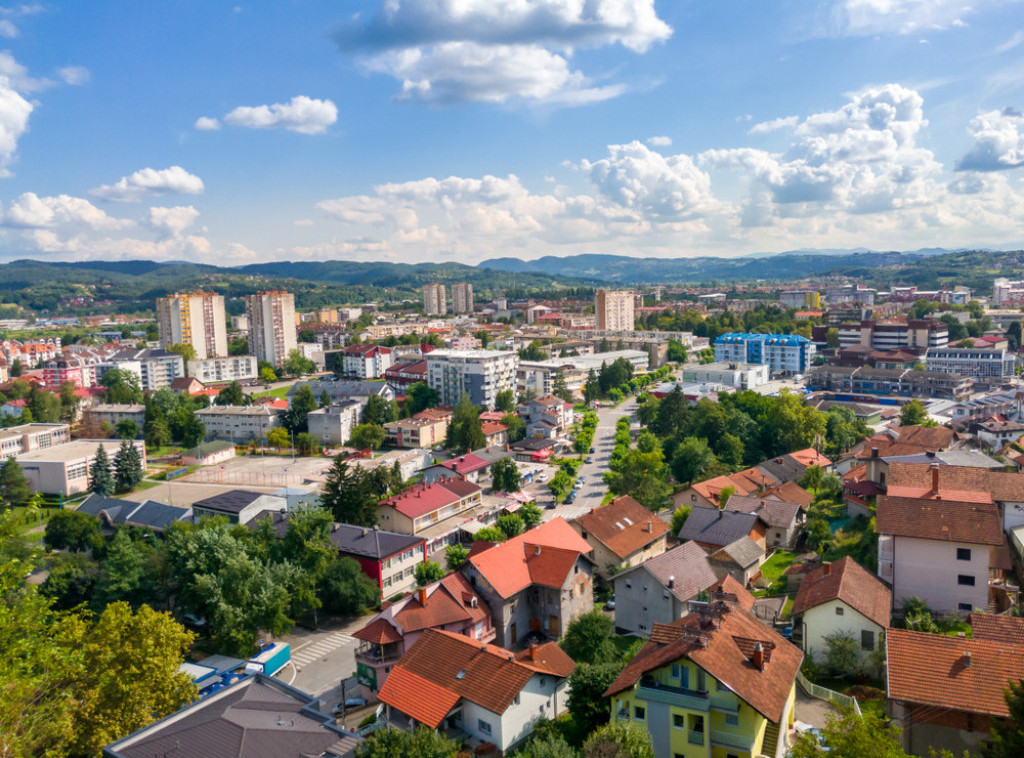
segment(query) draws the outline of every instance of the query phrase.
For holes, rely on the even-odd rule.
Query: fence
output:
[[[839,693],[811,682],[800,672],[797,673],[797,682],[805,693],[811,697],[828,701],[850,709],[858,716],[862,715],[856,698]]]

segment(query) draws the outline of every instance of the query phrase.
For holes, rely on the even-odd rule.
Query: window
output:
[[[518,705],[520,702],[520,695],[521,694],[517,693],[512,701],[514,705]]]
[[[677,680],[680,679],[681,673],[680,674],[682,667],[678,664],[672,664],[671,669],[671,674],[672,678]]]
[[[971,549],[967,548],[957,548],[956,552],[956,556],[957,560],[964,561],[971,561]]]
[[[972,575],[958,575],[958,585],[965,586],[975,586],[976,578]]]
[[[701,692],[706,691],[706,676],[704,670],[698,668],[697,673],[697,690]]]
[[[874,650],[874,632],[870,630],[861,630],[861,647],[865,650]]]
[[[835,615],[839,616],[843,616],[844,614],[844,608],[838,605],[835,609]]]
[[[630,580],[626,580],[625,585],[627,589],[631,589],[632,588],[632,584]]]
[[[645,708],[640,706],[634,706],[634,719],[638,721],[645,721]]]
[[[673,728],[676,729],[685,730],[686,726],[685,721],[685,714],[673,714]]]
[[[489,735],[492,733],[492,727],[490,723],[482,719],[478,719],[478,730],[483,733]]]
[[[738,714],[734,714],[726,713],[724,717],[724,721],[726,726],[734,727],[738,727],[739,723],[739,718]]]
[[[968,613],[972,612],[973,608],[972,604],[968,603],[958,603],[958,609],[960,612],[964,612]]]

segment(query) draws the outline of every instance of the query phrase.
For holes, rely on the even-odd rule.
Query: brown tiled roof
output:
[[[789,453],[789,457],[794,459],[806,467],[813,465],[817,465],[824,468],[832,465],[832,461],[818,451],[813,448],[805,449]]]
[[[369,623],[361,629],[354,632],[353,636],[359,639],[375,644],[387,644],[397,642],[402,640],[402,635],[388,621],[379,617]]]
[[[784,501],[798,503],[801,507],[806,508],[812,503],[813,496],[807,491],[794,482],[785,482],[770,488],[763,493],[765,498],[777,497]]]
[[[552,641],[525,649],[516,655],[516,659],[524,665],[539,673],[549,673],[562,678],[570,676],[575,669],[576,664],[561,648],[557,643]]]
[[[735,596],[740,606],[748,611],[752,609],[757,599],[737,580],[730,574],[726,574],[722,579],[715,583],[710,589],[710,591],[720,591]]]
[[[475,641],[463,636],[429,628],[396,664],[380,692],[379,700],[435,728],[461,697],[497,714],[503,714],[534,673],[547,673],[562,676],[558,671],[572,671],[562,656],[545,646],[541,654],[543,661],[522,661],[505,649]],[[425,718],[417,715],[409,709],[420,711]],[[395,681],[397,672],[402,672],[399,679]]]
[[[1018,473],[992,470],[969,466],[944,465],[936,467],[940,492],[945,490],[983,493],[986,502],[994,501],[1005,502],[1024,502],[1024,474]],[[903,463],[895,462],[890,464],[888,476],[890,493],[893,487],[902,488],[915,488],[923,492],[932,490],[932,464],[922,463]]]
[[[411,595],[403,608],[394,613],[394,618],[405,632],[416,631],[428,628],[440,627],[462,621],[479,621],[490,615],[490,608],[477,594],[462,574],[454,573],[445,577],[434,585],[425,588],[426,604],[420,603],[420,592],[415,592]],[[471,598],[477,597],[477,607],[473,609]]]
[[[996,504],[970,503],[942,500],[879,496],[876,511],[876,530],[880,534],[926,539],[999,546],[1003,543],[1002,522]]]
[[[721,613],[719,626],[702,625],[701,614],[693,613],[668,625],[658,625],[657,641],[652,637],[605,692],[607,697],[632,687],[647,673],[684,658],[694,662],[774,724],[781,721],[803,657],[802,652],[776,632],[762,623],[751,613],[740,607],[733,607]],[[759,640],[764,648],[771,648],[770,658],[761,670],[752,663],[750,653]]]
[[[949,446],[954,441],[954,433],[952,429],[942,426],[929,427],[921,426],[901,426],[896,429],[898,436],[898,442],[906,444],[914,444],[934,450],[940,450]]]
[[[978,640],[986,640],[994,642],[1006,642],[1024,649],[1024,618],[974,612],[969,615],[968,619],[973,631],[973,639]]]
[[[794,616],[833,600],[839,600],[883,628],[889,628],[891,609],[891,591],[881,580],[847,556],[829,565],[825,565],[806,571],[792,609]]]
[[[887,634],[888,680],[888,699],[1007,718],[1010,714],[1002,694],[1009,684],[1024,679],[1024,647],[1002,642],[954,637],[891,628]]]
[[[583,530],[591,535],[611,551],[623,559],[656,541],[669,531],[671,527],[634,499],[628,496],[620,496],[607,505],[594,509],[580,516],[576,520]]]

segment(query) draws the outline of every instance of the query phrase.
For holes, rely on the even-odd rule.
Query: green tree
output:
[[[8,506],[24,506],[32,495],[32,491],[28,481],[20,465],[12,455],[6,459],[0,470],[0,504]]]
[[[107,546],[105,555],[101,564],[93,602],[94,607],[99,610],[116,601],[129,601],[136,607],[145,600],[149,590],[149,577],[147,571],[147,561],[152,551],[151,547],[133,539],[128,528],[122,527],[117,530]]]
[[[360,424],[353,428],[349,445],[358,449],[379,449],[383,443],[385,436],[385,431],[383,427],[377,424],[369,423]]]
[[[372,736],[356,745],[355,758],[394,758],[398,756],[406,756],[410,758],[455,758],[458,752],[459,744],[420,724],[414,731],[399,730],[390,727],[374,732]]]
[[[288,354],[283,363],[282,369],[290,376],[300,376],[312,373],[316,371],[316,365],[314,361],[303,356],[300,350],[293,348]]]
[[[447,446],[460,453],[478,449],[486,446],[479,417],[479,410],[471,401],[468,395],[463,394],[456,405],[448,431]]]
[[[283,415],[282,424],[290,433],[297,434],[308,431],[308,417],[309,413],[318,409],[319,405],[309,384],[303,382],[291,397],[289,408]]]
[[[524,527],[527,530],[539,525],[543,519],[543,511],[533,502],[527,502],[519,509],[517,513],[523,521]]]
[[[506,388],[498,391],[495,397],[495,410],[505,413],[515,413],[516,409],[516,400],[515,393],[513,389]]]
[[[816,490],[820,483],[824,474],[822,467],[818,465],[812,465],[807,468],[799,481],[799,486],[809,491]]]
[[[115,484],[108,455],[101,443],[97,448],[92,462],[89,468],[89,481],[90,491],[98,495],[105,497],[112,495],[115,489]]]
[[[376,583],[364,574],[356,559],[336,556],[328,565],[320,584],[320,595],[325,611],[338,615],[351,616],[359,614],[365,609],[376,605],[380,600],[380,591]]]
[[[137,423],[130,419],[124,419],[115,426],[117,437],[123,440],[135,440],[139,435],[139,429]]]
[[[214,399],[214,404],[221,406],[246,406],[252,404],[252,398],[244,392],[238,381],[233,381],[223,388]]]
[[[180,427],[180,440],[182,445],[187,448],[191,448],[200,444],[205,439],[205,427],[199,418],[190,410],[182,409],[184,413]]]
[[[824,637],[826,648],[825,666],[832,676],[846,676],[856,674],[860,671],[860,641],[850,632],[846,630],[838,630]]]
[[[611,685],[624,667],[625,661],[596,664],[580,663],[569,678],[570,692],[566,706],[573,719],[575,730],[581,737],[591,733],[610,720],[610,708],[608,699],[604,697],[604,693]]]
[[[522,518],[515,514],[508,514],[497,517],[496,525],[504,534],[506,539],[510,539],[522,533],[524,529],[524,523]]]
[[[669,340],[667,357],[668,361],[678,363],[685,363],[687,360],[687,353],[685,347],[679,342],[675,340]]]
[[[272,366],[268,365],[259,368],[259,379],[266,384],[270,384],[277,381],[277,375]]]
[[[439,563],[431,561],[426,561],[416,564],[414,572],[417,585],[423,587],[439,580],[445,575],[445,571]]]
[[[360,419],[363,424],[375,424],[381,426],[398,418],[398,411],[397,406],[393,400],[388,400],[379,395],[371,395],[368,400],[362,411]]]
[[[679,531],[682,529],[692,510],[691,506],[681,506],[673,511],[671,523],[671,533],[673,536],[678,535]]]
[[[440,401],[440,395],[438,391],[427,384],[423,382],[416,382],[408,388],[405,408],[407,415],[411,416],[424,410],[436,406]]]
[[[52,393],[38,387],[33,387],[29,394],[29,409],[33,420],[37,422],[54,423],[60,421],[61,409],[61,404],[58,398]]]
[[[605,473],[605,479],[614,495],[630,495],[647,508],[653,510],[659,510],[671,493],[671,488],[668,484],[669,467],[665,465],[663,451],[655,438],[648,432],[643,432],[638,443],[638,447],[627,451],[618,465],[612,465],[613,471]]]
[[[573,402],[573,396],[567,385],[563,369],[557,370],[553,384],[552,394],[566,402]]]
[[[446,562],[448,571],[453,572],[459,570],[465,563],[468,559],[469,551],[465,546],[460,543],[456,543],[448,546],[445,550],[446,554]]]
[[[820,552],[826,548],[831,540],[832,534],[827,521],[823,518],[819,517],[811,517],[807,522],[805,526],[805,532],[807,539],[807,544],[808,548]]]
[[[127,404],[142,403],[142,394],[139,377],[130,371],[114,368],[106,371],[100,379],[100,384],[106,388],[106,399],[108,403]]]
[[[505,425],[508,429],[508,437],[509,443],[514,443],[523,439],[526,434],[526,424],[524,420],[517,415],[511,413],[507,413],[501,418],[501,423]]]
[[[541,361],[550,357],[543,350],[543,344],[538,340],[533,340],[530,344],[525,347],[518,350],[519,360],[526,361]]]
[[[181,356],[187,373],[188,362],[197,359],[195,348],[191,344],[185,343],[175,343],[165,348],[170,352],[175,353]]]
[[[77,419],[80,402],[75,392],[77,387],[73,381],[65,381],[61,383],[58,393],[61,408],[60,413],[60,420],[66,423],[73,423]]]
[[[362,526],[374,526],[377,521],[377,498],[372,490],[366,474],[361,468],[350,468],[343,456],[339,455],[334,460],[324,481],[320,497],[322,506],[330,512],[337,522]]]
[[[99,549],[103,542],[98,519],[90,514],[77,511],[61,509],[53,513],[49,519],[44,532],[44,543],[53,550],[66,550],[74,552],[80,552]]]
[[[533,735],[525,745],[513,754],[518,758],[579,758],[580,754],[578,749],[569,745],[562,735],[555,733],[540,733],[542,719],[535,723]]]
[[[518,466],[512,457],[500,459],[493,464],[491,468],[493,490],[501,492],[519,492],[521,489],[521,478]]]
[[[295,436],[295,445],[297,450],[300,455],[309,456],[314,455],[318,452],[320,447],[319,442],[315,436],[307,432],[302,432]]]
[[[290,443],[290,437],[287,430],[282,427],[274,427],[268,431],[266,437],[268,445],[280,450]]]
[[[612,618],[595,609],[574,619],[569,625],[565,635],[559,643],[564,652],[577,663],[596,664],[610,663],[618,657],[617,649],[612,641],[614,623]]]
[[[40,593],[52,601],[52,606],[58,610],[68,610],[87,603],[93,598],[100,571],[99,564],[82,553],[56,553],[49,562],[49,575],[40,587]]]
[[[836,758],[911,758],[902,749],[899,729],[875,711],[866,710],[859,716],[847,708],[838,713],[829,713],[821,734],[828,747],[828,756]],[[820,758],[822,750],[814,733],[804,732],[795,740],[790,752],[791,758]]]
[[[1004,693],[1004,699],[1008,707],[1010,718],[1005,720],[996,718],[992,723],[991,738],[987,743],[982,743],[981,750],[983,758],[1014,758],[1018,756],[1024,756],[1024,682],[1010,682]]]
[[[593,369],[589,370],[585,381],[583,390],[585,402],[589,404],[599,399],[602,394],[600,384],[596,374]]]
[[[500,543],[506,541],[506,535],[501,529],[496,526],[492,525],[479,530],[474,536],[474,541],[479,541],[495,543]]]
[[[726,484],[719,492],[718,503],[719,507],[724,508],[727,504],[732,495],[734,495],[736,491],[735,487]]]
[[[904,404],[900,410],[900,426],[910,426],[925,425],[929,418],[927,411],[921,400],[914,399],[909,402]]]
[[[678,482],[683,483],[698,481],[706,472],[716,460],[714,455],[705,439],[693,437],[685,437],[676,447],[672,457],[671,468],[673,475]]]
[[[9,372],[9,376],[12,378],[20,377],[24,371],[24,367],[22,362],[20,358],[16,358],[12,361]]]
[[[646,727],[638,722],[617,720],[601,727],[586,739],[583,749],[583,758],[655,758],[655,753]]]
[[[133,443],[128,440],[124,440],[115,456],[114,465],[115,489],[124,492],[134,490],[142,480],[144,475],[142,459],[140,453]]]

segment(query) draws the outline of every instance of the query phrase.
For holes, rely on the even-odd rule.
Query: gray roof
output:
[[[96,516],[103,516],[110,525],[125,524],[148,527],[159,531],[176,521],[186,519],[190,514],[192,509],[173,506],[146,499],[141,503],[93,494],[79,505],[78,511]]]
[[[194,502],[193,506],[230,513],[239,513],[258,499],[267,495],[265,493],[242,490],[232,490]]]
[[[289,400],[303,384],[308,384],[315,397],[319,398],[325,389],[332,399],[336,397],[368,397],[372,395],[385,394],[390,390],[389,385],[385,382],[363,381],[329,380],[322,381],[297,382],[290,387],[287,394]]]
[[[308,756],[351,756],[360,738],[332,724],[333,718],[316,710],[316,699],[277,680],[257,674],[243,679],[160,720],[103,749],[106,758],[149,758],[166,755],[178,758],[200,758],[214,756],[245,758],[304,758]]]
[[[699,506],[694,506],[689,516],[677,536],[680,541],[692,540],[710,545],[719,546],[729,545],[741,537],[748,536],[758,519],[756,515]]]
[[[793,527],[800,508],[799,504],[787,502],[779,499],[732,495],[728,500],[725,508],[729,511],[755,514],[767,525],[772,527],[786,529]]]
[[[761,470],[775,477],[779,482],[796,481],[801,478],[807,467],[787,454],[776,458],[767,460],[757,465],[756,468]]]
[[[706,590],[716,582],[717,578],[710,566],[704,550],[695,542],[686,542],[631,569],[616,576],[616,579],[642,569],[647,571],[682,602],[692,599],[701,591]]]
[[[765,550],[756,542],[748,536],[744,536],[718,550],[710,556],[712,560],[728,559],[744,569],[758,562],[765,555]]]
[[[344,554],[382,560],[409,549],[424,542],[424,538],[377,529],[333,522],[329,536],[331,541],[340,552]],[[271,518],[276,534],[280,538],[286,534],[289,528],[287,515],[278,511],[264,511],[249,523],[250,528],[256,528],[261,520]]]
[[[1002,470],[1005,466],[992,458],[978,451],[972,450],[952,450],[897,456],[884,456],[883,460],[887,463],[937,463],[941,465],[981,468],[996,470]]]

